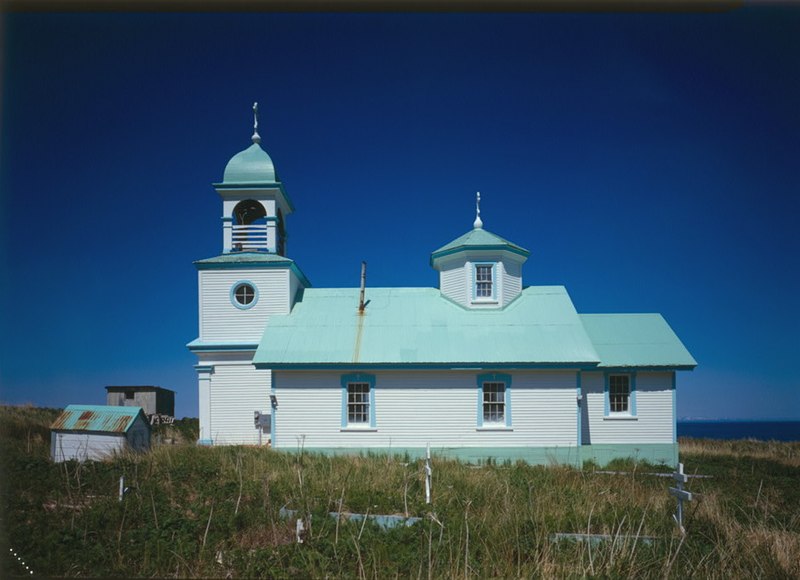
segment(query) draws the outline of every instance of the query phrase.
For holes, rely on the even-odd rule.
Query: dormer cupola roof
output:
[[[474,229],[459,237],[442,247],[432,253],[430,261],[432,266],[439,259],[459,252],[484,250],[495,251],[507,251],[521,256],[525,259],[531,255],[529,251],[507,240],[480,227]]]
[[[529,256],[529,251],[503,238],[484,229],[481,217],[480,204],[481,199],[480,192],[476,192],[476,217],[473,223],[473,229],[433,252],[430,259],[430,264],[435,267],[435,263],[441,258],[462,252],[471,251],[492,251],[496,252],[505,251],[522,256],[524,262]]]
[[[522,290],[522,266],[531,254],[528,250],[484,229],[480,209],[480,192],[476,196],[476,215],[473,225],[473,229],[433,252],[430,258],[430,265],[439,272],[439,287],[442,295],[469,309],[481,309],[502,308],[516,298]]]

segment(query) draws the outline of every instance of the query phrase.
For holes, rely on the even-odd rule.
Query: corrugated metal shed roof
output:
[[[139,407],[106,406],[96,405],[68,405],[49,428],[59,430],[70,430],[124,433],[132,426],[137,416],[141,414],[147,425],[143,410]]]
[[[697,363],[668,324],[660,314],[581,314],[580,318],[601,360],[600,367],[659,367],[693,369]]]
[[[519,297],[501,310],[467,310],[443,297],[437,288],[367,288],[366,297],[369,301],[363,316],[358,313],[359,289],[306,289],[290,315],[270,317],[253,361],[263,368],[358,365],[439,365],[446,367],[491,364],[563,365],[568,364],[595,365],[599,359],[564,287],[558,286],[527,287]]]

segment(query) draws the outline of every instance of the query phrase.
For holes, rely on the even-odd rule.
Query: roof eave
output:
[[[436,370],[455,371],[505,369],[559,369],[582,370],[593,369],[597,367],[597,361],[553,362],[435,362],[431,363],[383,362],[379,363],[349,362],[286,362],[282,363],[258,361],[254,360],[253,365],[258,369],[281,370],[330,370],[355,369],[388,370]]]
[[[463,253],[475,251],[496,251],[507,252],[521,256],[526,260],[530,255],[530,251],[517,247],[501,244],[492,244],[490,245],[463,245],[443,250],[438,250],[432,253],[430,259],[430,265],[433,266],[435,262],[441,258],[459,253]]]
[[[258,343],[208,343],[200,340],[200,339],[196,339],[186,344],[186,346],[192,353],[207,352],[248,352],[257,350],[258,346]]]
[[[269,269],[288,268],[294,273],[305,287],[312,287],[311,283],[294,261],[288,258],[268,262],[256,260],[230,261],[212,261],[216,258],[209,258],[207,259],[194,261],[193,263],[198,271],[205,270],[230,269]]]
[[[632,371],[636,370],[653,371],[671,371],[686,370],[691,371],[695,369],[697,364],[672,363],[664,364],[601,364],[597,368],[604,371],[613,370],[621,370]]]

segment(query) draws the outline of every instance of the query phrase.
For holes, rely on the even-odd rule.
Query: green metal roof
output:
[[[580,318],[601,360],[600,367],[659,367],[693,369],[697,363],[668,324],[660,314],[581,314]]]
[[[139,414],[147,423],[142,407],[120,406],[83,405],[68,405],[51,426],[51,429],[60,430],[71,430],[122,433],[127,432]]]
[[[510,365],[597,365],[599,359],[565,289],[561,286],[527,287],[519,297],[506,307],[498,310],[468,310],[443,297],[437,288],[368,288],[366,292],[368,303],[363,315],[358,313],[359,289],[306,289],[289,315],[270,316],[253,363],[262,368],[288,368],[373,365],[426,366],[444,367]]]
[[[438,258],[462,251],[471,250],[504,250],[521,255],[526,258],[530,255],[529,251],[499,236],[481,228],[475,228],[435,251],[431,254],[431,263]]]
[[[292,270],[297,276],[305,287],[310,287],[311,283],[293,260],[274,253],[262,252],[233,252],[215,257],[194,261],[197,270],[247,268],[286,268]]]
[[[279,181],[274,165],[270,157],[261,147],[258,143],[253,143],[250,147],[238,153],[231,158],[224,171],[223,182],[218,185],[243,184],[273,184]]]
[[[265,252],[233,252],[221,255],[205,259],[198,260],[193,263],[199,266],[209,264],[259,264],[268,263],[289,265],[294,263],[294,261],[278,254]]]

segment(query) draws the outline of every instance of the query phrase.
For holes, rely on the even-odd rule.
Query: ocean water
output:
[[[800,441],[800,421],[739,421],[710,420],[706,421],[677,421],[677,435],[687,437],[721,439],[749,439],[787,441]]]

